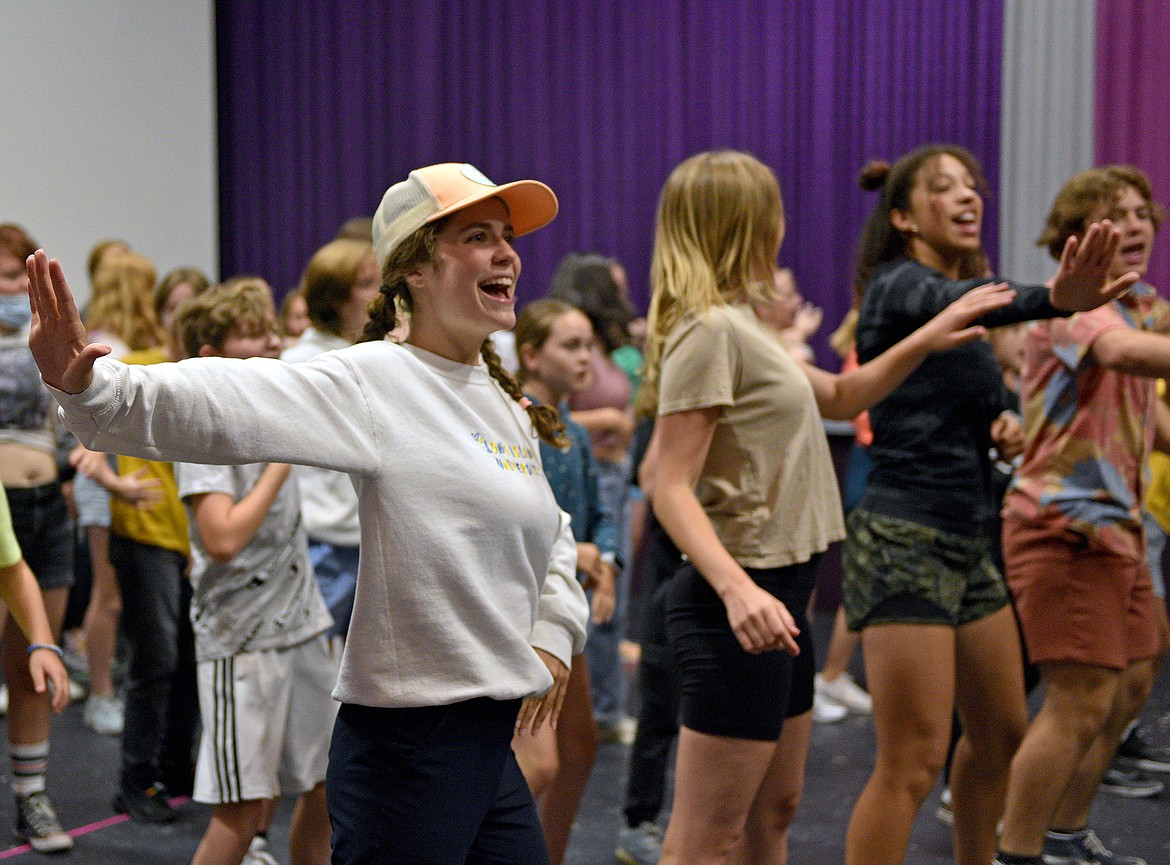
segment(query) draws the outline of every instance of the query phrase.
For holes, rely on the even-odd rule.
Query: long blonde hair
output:
[[[639,416],[652,416],[657,410],[659,376],[664,343],[679,321],[702,314],[713,307],[743,302],[764,304],[771,301],[774,293],[773,272],[782,235],[783,207],[779,185],[773,171],[750,154],[735,151],[716,151],[697,154],[677,166],[666,181],[659,202],[651,270],[651,297],[644,373],[636,407]]]
[[[140,350],[162,345],[167,337],[159,322],[153,304],[153,291],[156,279],[156,269],[149,259],[135,253],[114,249],[105,253],[94,274],[92,296],[86,315],[87,329],[106,331],[121,340],[132,350]]]

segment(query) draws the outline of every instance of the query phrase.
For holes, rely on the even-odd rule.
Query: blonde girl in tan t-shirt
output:
[[[644,412],[659,414],[655,438],[643,467],[643,483],[659,520],[690,562],[671,580],[668,631],[680,675],[682,715],[672,815],[661,863],[785,862],[787,829],[799,804],[811,719],[813,665],[808,641],[799,667],[795,664],[816,555],[843,534],[839,504],[819,416],[849,419],[889,392],[931,352],[952,347],[984,334],[969,322],[1011,300],[1011,291],[996,285],[968,295],[883,355],[850,374],[834,375],[797,364],[761,326],[753,307],[771,301],[774,268],[785,226],[779,186],[771,170],[748,154],[727,151],[698,154],[676,167],[660,198],[653,260],[647,367],[639,403]],[[770,458],[742,442],[785,427],[804,430],[800,437],[773,436]],[[786,399],[773,403],[760,397],[782,391]]]

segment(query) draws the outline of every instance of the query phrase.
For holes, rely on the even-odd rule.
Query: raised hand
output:
[[[954,301],[918,330],[918,334],[929,351],[941,351],[953,348],[986,336],[986,328],[980,325],[968,326],[973,321],[999,308],[1009,305],[1014,300],[1016,292],[1005,283],[994,283],[975,288]]]
[[[29,341],[30,349],[46,383],[67,393],[80,393],[88,388],[93,378],[94,361],[110,352],[110,346],[90,342],[60,265],[56,259],[50,260],[43,250],[38,250],[26,260],[32,317]]]
[[[1108,219],[1091,224],[1079,242],[1076,237],[1069,237],[1062,252],[1060,264],[1050,289],[1050,303],[1059,309],[1070,312],[1092,310],[1121,295],[1139,280],[1139,274],[1131,272],[1111,282],[1107,281],[1120,240],[1120,233]]]

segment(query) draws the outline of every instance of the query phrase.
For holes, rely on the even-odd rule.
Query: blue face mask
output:
[[[31,321],[31,310],[29,298],[26,293],[0,295],[0,325],[12,330],[20,330]]]

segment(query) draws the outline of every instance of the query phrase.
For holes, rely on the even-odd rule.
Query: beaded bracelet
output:
[[[28,655],[31,655],[35,650],[45,649],[54,652],[58,657],[62,657],[62,649],[58,646],[54,644],[30,644],[27,650]]]

